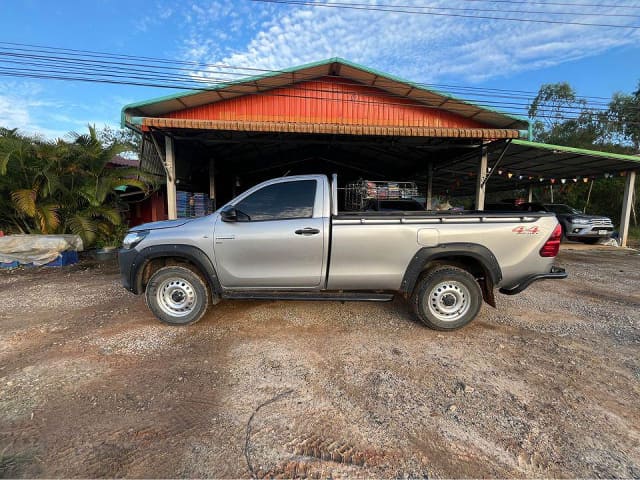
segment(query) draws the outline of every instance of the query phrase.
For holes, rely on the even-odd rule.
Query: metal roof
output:
[[[514,139],[509,145],[501,161],[497,163],[506,141],[496,141],[489,145],[488,166],[493,170],[487,185],[488,191],[503,191],[523,188],[529,185],[544,185],[568,183],[574,183],[585,179],[602,178],[607,174],[611,177],[624,175],[630,170],[640,170],[640,156],[611,153]],[[475,191],[477,179],[477,171],[480,153],[478,149],[455,157],[449,162],[445,161],[435,166],[436,184],[443,186],[459,195],[471,195]]]
[[[266,91],[300,82],[327,76],[337,76],[349,79],[364,85],[375,87],[397,97],[404,98],[475,120],[490,127],[501,129],[527,129],[529,124],[526,119],[512,116],[484,106],[460,99],[446,93],[424,87],[418,84],[356,64],[340,58],[333,58],[317,62],[247,78],[232,82],[214,85],[205,90],[192,90],[128,105],[122,109],[122,125],[133,125],[132,117],[158,117],[188,108],[209,104],[236,97]]]

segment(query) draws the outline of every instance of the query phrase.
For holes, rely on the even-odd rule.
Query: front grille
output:
[[[612,226],[612,224],[611,220],[607,219],[592,219],[591,221],[590,219],[590,224],[594,226]]]

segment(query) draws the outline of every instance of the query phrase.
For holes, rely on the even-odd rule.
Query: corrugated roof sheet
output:
[[[130,118],[135,116],[148,117],[158,117],[188,108],[216,102],[226,99],[244,95],[253,94],[330,75],[343,77],[385,91],[394,96],[405,98],[468,118],[472,118],[488,127],[503,129],[528,129],[528,123],[526,119],[515,117],[478,104],[459,99],[451,95],[431,89],[427,89],[415,83],[338,58],[334,58],[323,61],[213,86],[206,90],[193,90],[127,105],[122,110],[122,125],[131,124]]]

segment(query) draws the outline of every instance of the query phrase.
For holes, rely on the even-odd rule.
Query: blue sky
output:
[[[42,45],[270,69],[284,68],[337,56],[417,82],[462,85],[513,90],[537,91],[541,83],[569,81],[581,95],[609,97],[615,91],[631,92],[636,89],[640,76],[640,30],[484,20],[452,17],[257,3],[249,0],[147,1],[96,0],[85,2],[66,0],[1,0],[0,5],[0,41]],[[171,90],[143,87],[27,79],[0,76],[0,125],[50,137],[61,136],[70,131],[82,131],[87,123],[117,126],[123,104],[169,94]],[[521,18],[523,10],[542,10],[559,14],[571,9],[566,6],[547,6],[461,0],[420,2],[413,0],[379,0],[377,4],[424,5],[469,8],[499,9],[505,5],[515,12],[502,15]],[[545,19],[640,25],[640,18],[567,16],[549,13]],[[583,7],[573,12],[601,12],[640,15],[640,9],[609,8],[601,9]],[[640,1],[627,1],[615,4],[640,7]],[[360,0],[356,3],[377,3],[372,0]],[[576,0],[579,5],[596,1]]]

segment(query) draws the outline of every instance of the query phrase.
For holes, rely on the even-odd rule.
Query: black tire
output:
[[[433,329],[443,331],[454,330],[462,327],[469,323],[477,316],[483,300],[481,288],[474,276],[465,270],[452,266],[442,266],[427,272],[419,281],[411,298],[411,305],[415,314],[424,324]],[[454,299],[452,305],[446,304]],[[458,310],[448,310],[454,309],[459,305]]]
[[[584,238],[579,240],[583,243],[592,245],[598,243],[598,242],[600,238]]]
[[[206,312],[209,304],[209,294],[208,287],[200,276],[189,268],[180,266],[168,266],[159,269],[151,276],[145,291],[145,300],[147,305],[157,318],[163,322],[172,325],[189,325],[199,321]]]

